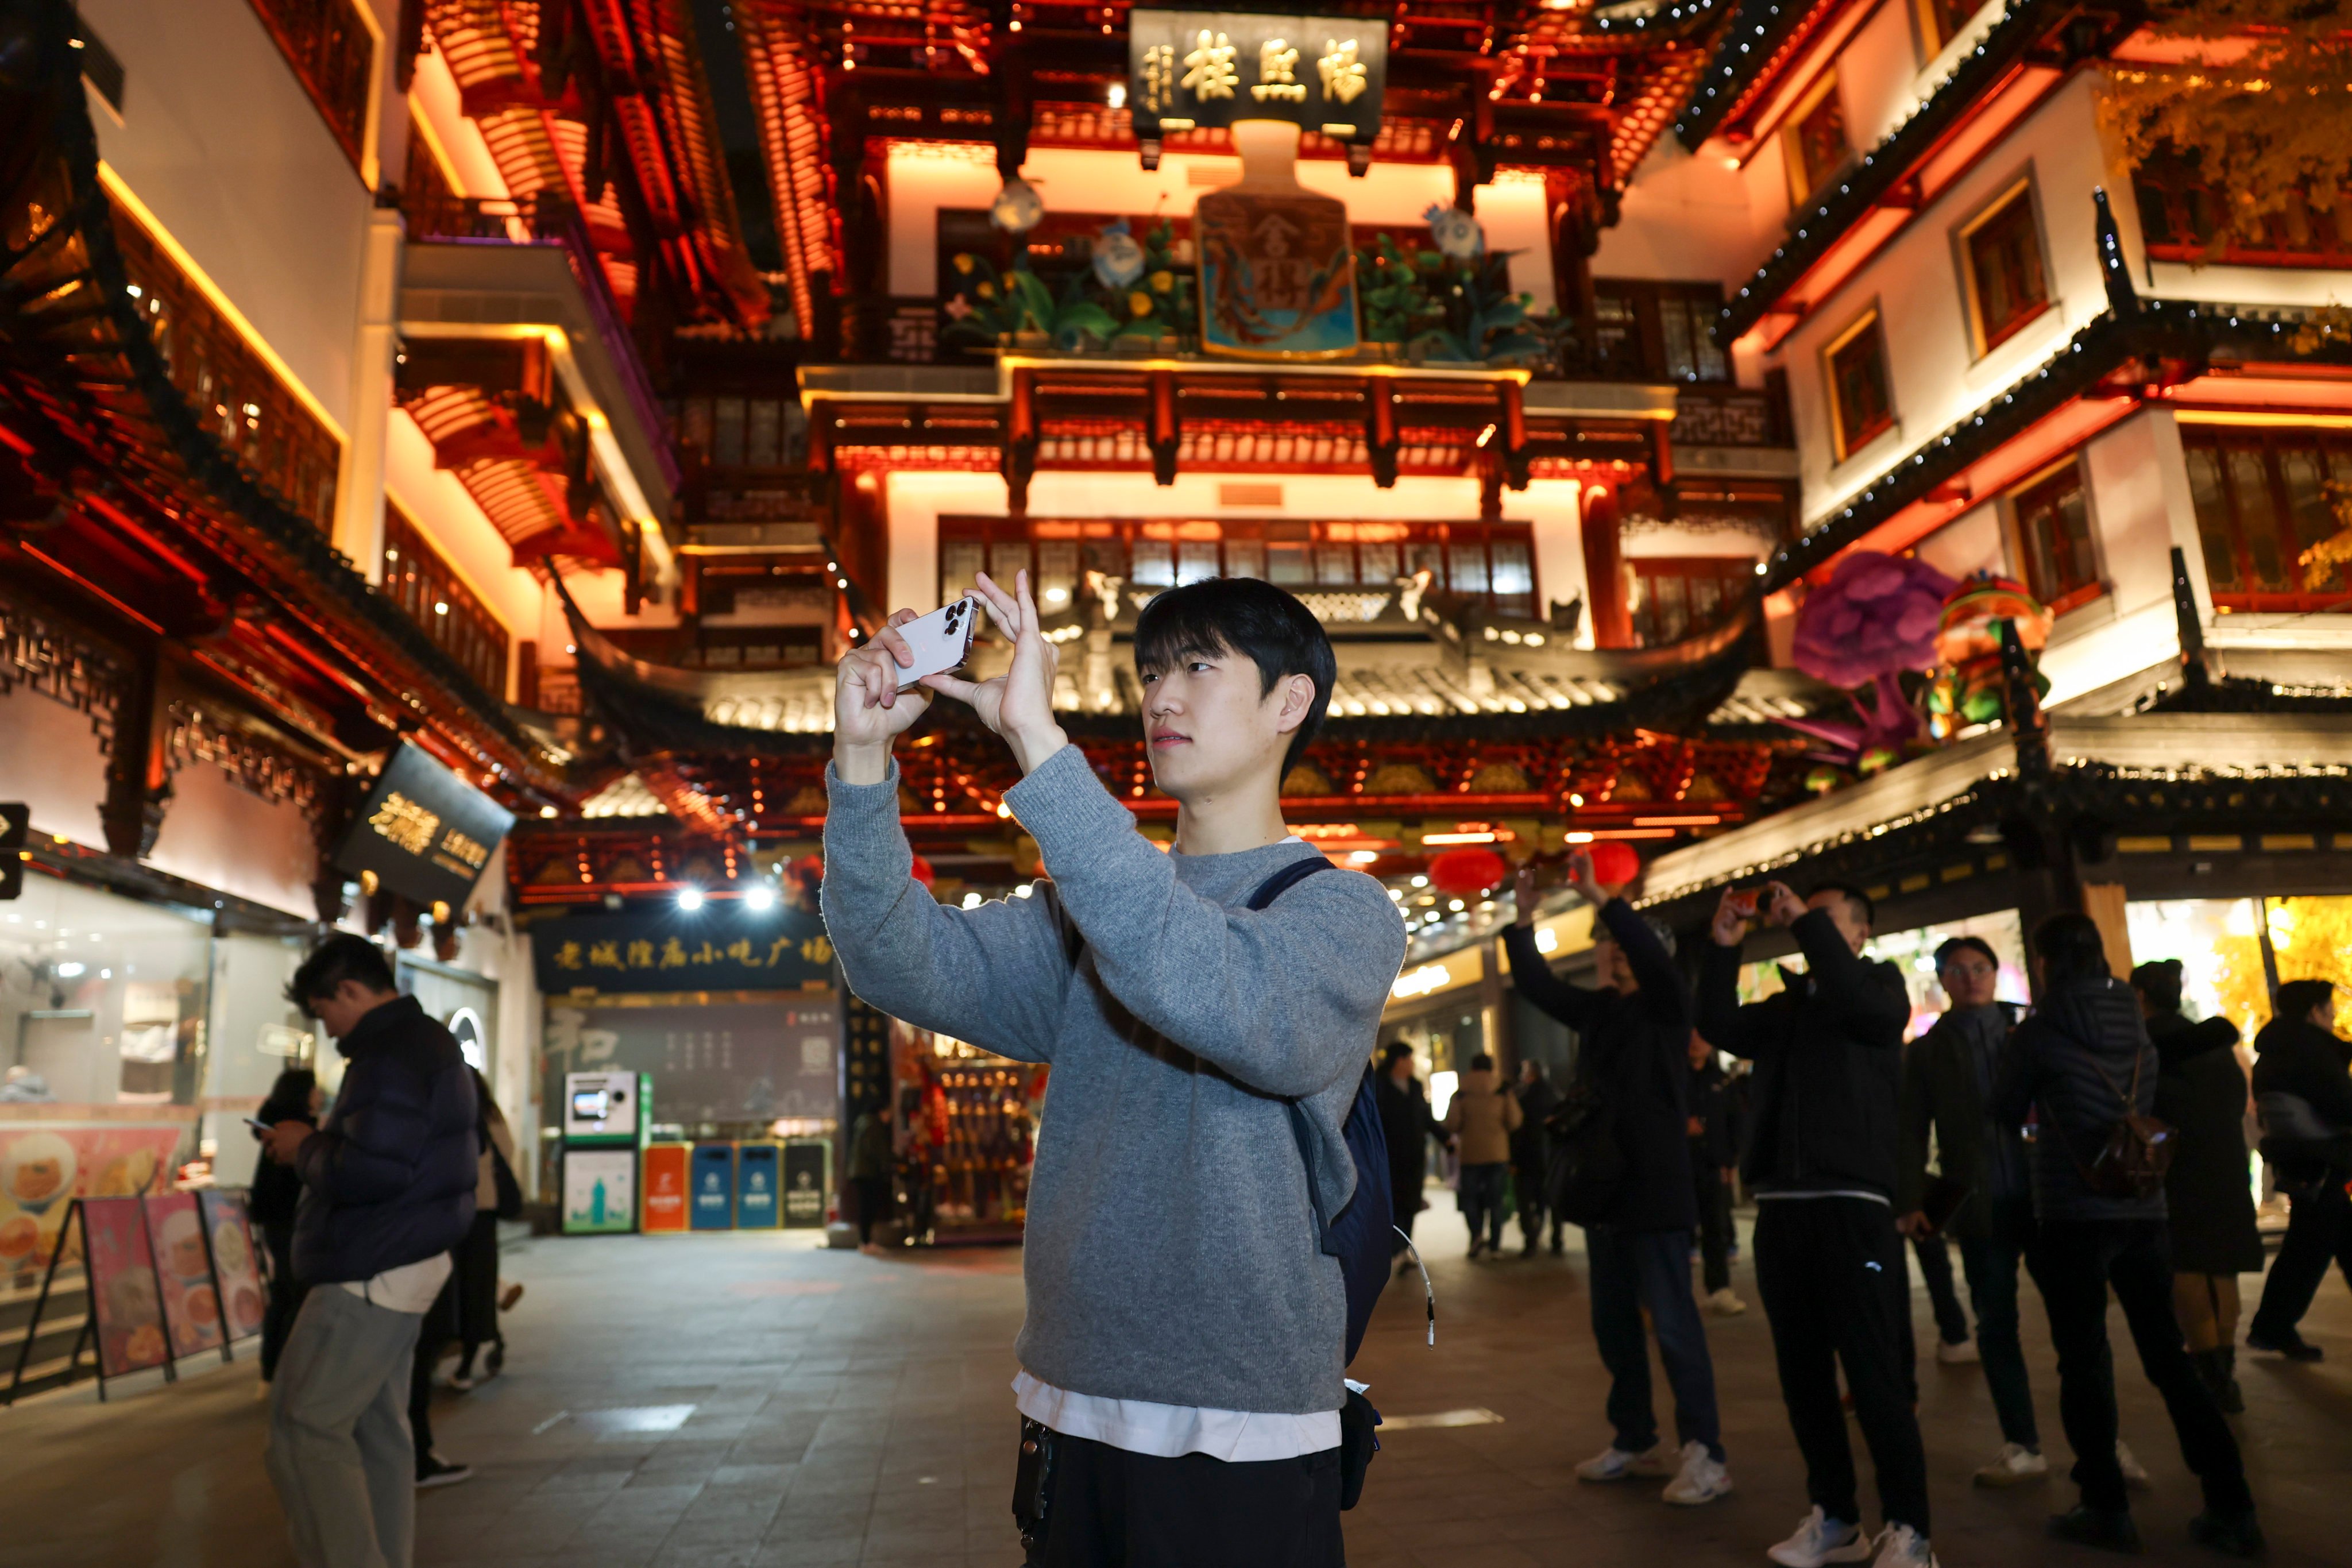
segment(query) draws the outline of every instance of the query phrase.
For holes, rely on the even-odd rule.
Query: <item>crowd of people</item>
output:
[[[1500,1233],[1491,1197],[1495,1128],[1521,1128],[1510,1160],[1528,1250],[1581,1173],[1547,1165],[1542,1142],[1564,1097],[1606,1122],[1615,1186],[1575,1198],[1587,1245],[1591,1333],[1610,1381],[1610,1446],[1576,1470],[1588,1482],[1669,1476],[1667,1502],[1699,1504],[1731,1491],[1699,1310],[1742,1311],[1728,1273],[1732,1166],[1755,1203],[1754,1262],[1790,1426],[1806,1468],[1811,1511],[1768,1555],[1790,1568],[1869,1561],[1885,1568],[1935,1563],[1905,1246],[1911,1247],[1932,1301],[1941,1363],[1980,1363],[2003,1444],[1973,1475],[1978,1486],[2007,1488],[2048,1477],[2022,1339],[2021,1275],[2037,1289],[2056,1356],[2059,1405],[2080,1501],[2048,1522],[2054,1539],[2129,1552],[2141,1544],[2126,1494],[2148,1479],[2118,1433],[2107,1308],[2115,1301],[2204,1497],[2192,1538],[2227,1556],[2257,1555],[2263,1542],[2230,1415],[2245,1408],[2235,1375],[2239,1275],[2263,1269],[2244,1125],[2250,1098],[2261,1107],[2263,1152],[2294,1200],[2289,1234],[2244,1339],[2249,1348],[2306,1360],[2321,1354],[2295,1329],[2332,1259],[2352,1279],[2352,1048],[2334,1034],[2335,988],[2315,979],[2280,985],[2250,1087],[2228,1019],[2187,1019],[2177,959],[2112,974],[2100,927],[2080,913],[2050,917],[2031,936],[2033,1009],[1999,999],[2000,958],[1981,937],[1947,940],[1932,958],[1947,1010],[1906,1043],[1911,1005],[1899,971],[1866,956],[1875,910],[1858,889],[1825,884],[1801,899],[1783,883],[1725,891],[1689,984],[1666,931],[1649,923],[1574,854],[1568,880],[1597,910],[1591,986],[1558,977],[1535,940],[1536,877],[1523,868],[1505,948],[1519,995],[1576,1033],[1577,1063],[1564,1096],[1539,1065],[1524,1063],[1516,1092],[1497,1088],[1487,1057],[1477,1057],[1437,1131],[1461,1135],[1462,1203],[1476,1258]],[[1785,929],[1799,951],[1773,995],[1741,1000],[1742,946],[1757,922]],[[1409,1047],[1387,1048],[1384,1108],[1406,1108],[1391,1142],[1421,1142]],[[1649,1383],[1645,1320],[1674,1388],[1678,1453],[1660,1445]],[[1881,1529],[1866,1531],[1846,1426],[1851,1413],[1876,1469]],[[1419,1163],[1398,1159],[1396,1205],[1409,1215]],[[1948,1247],[1957,1247],[1975,1324],[1958,1300]],[[1720,1070],[1724,1054],[1747,1064],[1737,1079]]]

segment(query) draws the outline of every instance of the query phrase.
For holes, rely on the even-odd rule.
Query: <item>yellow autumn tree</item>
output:
[[[2272,941],[2280,980],[2327,979],[2339,987],[2338,1033],[2352,1033],[2352,897],[2273,899],[2269,905]],[[2220,1008],[2250,1037],[2272,1015],[2257,938],[2249,936],[2223,936],[2217,944]]]

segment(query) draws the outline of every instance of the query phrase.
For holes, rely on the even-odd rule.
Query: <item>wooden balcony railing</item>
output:
[[[1670,439],[1677,447],[1776,447],[1792,445],[1784,399],[1775,397],[1772,389],[1752,390],[1717,384],[1692,384],[1677,387],[1677,414],[1670,428]]]
[[[507,690],[509,640],[506,628],[471,590],[404,510],[387,498],[384,523],[384,562],[380,588],[493,697],[503,700]]]
[[[332,531],[341,445],[333,433],[221,312],[136,219],[118,206],[112,224],[134,297],[175,386],[207,428],[260,482],[327,536]]]
[[[557,194],[541,192],[513,198],[465,197],[420,191],[405,194],[400,202],[410,241],[468,245],[556,247],[564,251],[593,321],[624,384],[624,395],[657,455],[666,482],[674,489],[682,479],[649,375],[623,317],[602,263],[577,207]]]
[[[376,37],[356,0],[253,0],[254,9],[280,48],[356,171],[362,168]]]
[[[2259,238],[2231,231],[2228,193],[2201,179],[2197,170],[2177,156],[2153,156],[2135,174],[2134,182],[2144,239],[2151,260],[2200,266],[2210,264],[2337,269],[2352,268],[2352,192],[2339,193],[2329,210],[2322,210],[2297,194],[2284,211],[2265,218]]]

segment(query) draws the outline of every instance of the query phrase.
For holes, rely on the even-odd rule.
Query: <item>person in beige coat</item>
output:
[[[1457,1139],[1460,1157],[1459,1202],[1470,1232],[1469,1258],[1499,1251],[1505,1215],[1504,1198],[1511,1152],[1511,1135],[1522,1126],[1523,1114],[1517,1097],[1502,1083],[1491,1056],[1482,1052],[1474,1058],[1449,1105],[1443,1126]]]

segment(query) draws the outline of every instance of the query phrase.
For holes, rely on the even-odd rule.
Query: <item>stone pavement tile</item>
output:
[[[832,1568],[858,1563],[864,1550],[862,1536],[822,1540],[771,1541],[763,1542],[753,1558],[756,1568]]]

